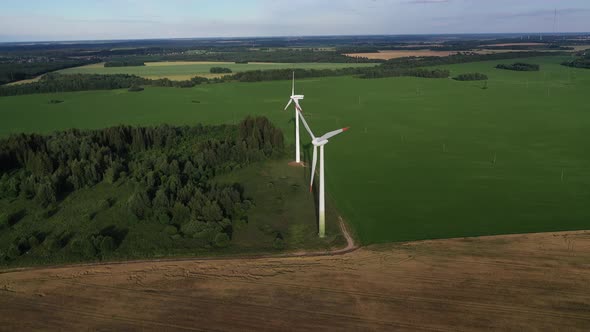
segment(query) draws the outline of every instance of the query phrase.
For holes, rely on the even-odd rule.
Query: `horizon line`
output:
[[[471,33],[464,32],[460,33],[425,33],[403,34],[351,34],[313,35],[286,35],[264,36],[255,36],[213,37],[174,37],[168,38],[164,37],[146,38],[132,38],[110,39],[93,39],[35,40],[7,41],[0,41],[0,45],[4,45],[11,44],[15,45],[22,44],[44,44],[67,43],[75,44],[76,43],[100,43],[115,42],[138,41],[152,41],[175,40],[232,40],[247,39],[270,38],[311,38],[334,37],[384,37],[407,36],[467,36],[490,35],[565,35],[586,34],[590,35],[590,31],[568,32],[493,32]]]

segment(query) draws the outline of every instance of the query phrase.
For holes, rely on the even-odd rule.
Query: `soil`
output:
[[[585,331],[590,324],[590,231],[515,235],[428,241],[370,246],[354,250],[354,244],[343,253],[320,256],[286,257],[266,257],[242,259],[167,261],[42,268],[0,272],[0,326],[5,330],[110,330],[143,331],[159,330],[234,331],[298,330],[469,331],[485,330],[520,331],[554,330]]]

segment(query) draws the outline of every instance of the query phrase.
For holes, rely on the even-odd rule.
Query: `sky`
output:
[[[164,38],[283,36],[398,34],[492,33],[590,32],[590,0],[239,0],[26,0],[12,1],[0,0],[0,42],[31,41],[94,40]],[[557,8],[557,25],[554,19]]]

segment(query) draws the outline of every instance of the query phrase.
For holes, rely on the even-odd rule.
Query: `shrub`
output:
[[[164,233],[171,236],[177,234],[178,231],[176,227],[172,225],[169,225],[164,227]]]
[[[72,240],[69,248],[70,252],[83,258],[94,258],[97,253],[96,249],[92,242],[87,238],[77,238]]]
[[[55,188],[53,187],[51,183],[45,182],[40,184],[39,184],[35,198],[38,203],[43,207],[46,207],[53,203],[55,203],[57,199],[56,198]]]
[[[283,250],[285,247],[284,239],[281,237],[276,237],[274,241],[273,242],[273,248],[279,250]]]
[[[101,200],[100,200],[98,204],[98,208],[101,212],[102,211],[109,209],[112,205],[112,203],[111,199],[107,199],[109,198]]]
[[[130,197],[127,204],[129,209],[134,215],[140,219],[145,218],[150,208],[151,203],[148,197],[146,191],[138,190]]]
[[[115,241],[112,237],[108,236],[104,236],[100,242],[99,247],[100,251],[102,255],[109,253],[110,253],[116,249],[116,245]]]
[[[218,233],[215,237],[214,243],[215,247],[220,248],[224,248],[230,245],[230,240],[229,236],[225,233]]]
[[[32,248],[36,248],[40,243],[38,238],[32,235],[28,239],[29,246]]]

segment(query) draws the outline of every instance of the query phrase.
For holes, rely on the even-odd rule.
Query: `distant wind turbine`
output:
[[[295,72],[293,72],[292,87],[292,93],[290,97],[289,101],[285,108],[286,111],[293,102],[295,106],[295,133],[296,155],[296,163],[301,163],[300,154],[300,144],[299,121],[299,115],[302,110],[301,105],[300,107],[299,100],[304,100],[304,95],[295,95]]]
[[[324,170],[324,147],[329,141],[329,139],[349,129],[349,127],[344,128],[329,132],[320,137],[315,137],[302,114],[300,113],[301,120],[312,139],[312,143],[314,147],[313,152],[313,159],[311,171],[310,191],[312,190],[315,171],[317,160],[317,148],[320,147],[320,163],[319,186],[319,237],[321,238],[325,237],[325,191],[324,187],[325,183]]]

